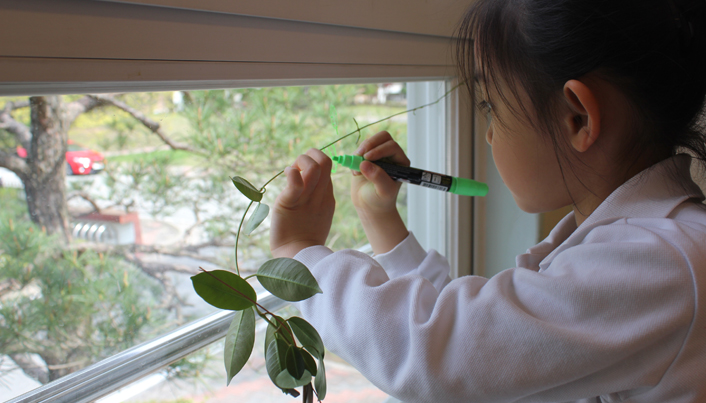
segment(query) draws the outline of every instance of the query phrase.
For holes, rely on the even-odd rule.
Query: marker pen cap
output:
[[[360,163],[365,160],[362,156],[354,155],[340,155],[332,157],[333,161],[342,165],[347,168],[354,169],[352,170],[360,171]]]
[[[449,192],[459,195],[468,196],[486,196],[488,192],[488,185],[484,183],[469,179],[465,178],[453,177],[452,180],[452,184]]]

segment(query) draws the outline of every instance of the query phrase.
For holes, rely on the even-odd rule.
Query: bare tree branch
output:
[[[185,257],[209,263],[217,266],[221,266],[222,262],[215,258],[198,254],[196,249],[192,247],[173,247],[154,245],[139,245],[135,244],[127,245],[115,245],[83,242],[79,244],[71,245],[69,249],[84,252],[89,250],[106,253],[111,252],[122,256],[128,261],[143,269],[148,274],[152,274],[168,272],[175,272],[189,274],[195,274],[198,272],[191,266],[160,262],[152,262],[146,261],[138,256],[145,254],[164,255],[176,257]],[[215,246],[220,246],[215,243],[210,242],[198,247]]]
[[[19,176],[23,183],[29,175],[29,168],[25,160],[14,154],[6,152],[7,151],[0,150],[0,167],[6,168],[12,171]]]
[[[198,244],[186,245],[181,246],[183,249],[191,251],[197,251],[200,249],[208,247],[234,247],[236,243],[232,240],[228,242],[214,239],[209,241]]]
[[[91,204],[94,210],[94,211],[99,213],[101,212],[101,208],[97,205],[96,201],[91,198],[86,192],[76,192],[69,194],[66,198],[67,202],[72,199],[75,198],[80,198],[86,201]]]
[[[161,129],[161,125],[157,122],[149,118],[138,110],[111,96],[101,95],[92,95],[90,96],[105,103],[110,104],[126,112],[139,121],[146,127],[155,134],[166,144],[171,148],[175,150],[182,150],[192,152],[192,153],[203,154],[202,152],[187,145],[176,142],[166,135]]]
[[[83,97],[66,105],[66,113],[64,118],[65,120],[66,127],[70,127],[73,122],[82,114],[90,111],[98,107],[106,105],[106,102],[91,96],[87,95]]]
[[[11,109],[14,110],[15,110],[28,107],[30,106],[30,104],[29,100],[25,100],[23,101],[19,101],[11,102]]]
[[[25,102],[13,103],[15,102],[7,102],[0,113],[0,129],[4,129],[13,134],[20,143],[25,149],[29,150],[32,136],[30,128],[22,123],[18,122],[12,117],[11,112],[22,107],[29,106],[29,101],[27,101],[25,106]]]
[[[134,264],[142,269],[143,272],[152,276],[155,276],[169,271],[188,274],[195,274],[196,270],[192,267],[185,265],[174,264],[158,262],[152,262],[146,261],[137,256],[136,254],[127,252],[128,253],[123,253],[123,257],[129,262]]]

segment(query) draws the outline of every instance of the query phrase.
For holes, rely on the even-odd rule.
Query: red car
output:
[[[65,155],[67,166],[66,165],[67,175],[84,175],[97,173],[104,169],[104,157],[100,152],[94,151],[74,143],[72,140],[68,140],[68,144],[67,151]],[[27,158],[27,152],[23,147],[17,146],[17,155],[22,158]]]

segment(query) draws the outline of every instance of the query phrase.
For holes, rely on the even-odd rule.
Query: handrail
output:
[[[158,338],[145,342],[64,377],[35,389],[5,403],[88,403],[107,395],[180,359],[224,337],[236,312],[228,311],[220,311],[180,327]],[[269,294],[258,303],[270,311],[275,311],[284,307],[290,303]]]

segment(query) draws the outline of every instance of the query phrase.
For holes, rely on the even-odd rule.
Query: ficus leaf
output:
[[[314,377],[317,373],[316,361],[314,359],[311,354],[310,354],[306,351],[302,349],[301,351],[303,359],[304,359],[305,369],[310,372]]]
[[[319,364],[317,373],[315,379],[314,385],[318,396],[318,400],[323,401],[326,395],[327,387],[325,372],[324,360],[319,360]]]
[[[255,338],[255,318],[253,309],[246,309],[236,313],[225,338],[224,361],[227,373],[227,386],[234,376],[241,370],[248,360],[252,352]]]
[[[274,335],[276,330],[276,327],[275,327],[270,324],[269,323],[266,329],[265,338],[264,350],[266,354],[270,344],[274,339]],[[271,321],[276,322],[274,318]]]
[[[257,298],[255,291],[249,283],[239,276],[231,272],[222,270],[215,270],[213,271],[203,272],[191,277],[194,289],[201,298],[208,303],[220,309],[240,311],[253,306]]]
[[[286,369],[286,355],[287,351],[290,346],[290,344],[286,342],[285,338],[280,335],[282,334],[275,333],[275,338],[277,350],[278,355],[277,358],[279,362],[279,369],[281,370]]]
[[[278,326],[274,327],[269,323],[266,330],[265,343],[265,350],[269,344],[276,333],[283,338],[289,344],[294,344],[291,334],[292,331],[288,323],[282,318],[273,314],[271,321]]]
[[[262,198],[263,194],[249,182],[245,179],[239,176],[231,177],[233,183],[240,192],[249,199],[255,202],[259,202]]]
[[[282,387],[276,383],[277,376],[284,369],[280,357],[282,348],[286,350],[287,346],[285,342],[282,340],[274,336],[274,332],[269,339],[269,342],[266,346],[265,352],[266,368],[270,379],[278,386]]]
[[[272,322],[267,327],[265,337],[265,350],[266,360],[268,360],[268,373],[274,382],[276,376],[281,370],[285,369],[284,364],[286,357],[286,350],[288,346],[294,344],[291,334],[291,329],[285,320],[279,316],[273,315],[270,321]],[[269,358],[266,358],[270,348],[276,349],[277,353],[277,360],[271,363],[273,367],[269,368]],[[277,362],[281,366],[279,367],[273,366]],[[273,322],[276,326],[272,326]],[[277,347],[281,345],[281,349]]]
[[[256,275],[261,285],[275,296],[287,301],[300,301],[322,292],[316,280],[305,265],[293,259],[287,258],[276,258],[265,262],[258,270]]]
[[[306,369],[305,366],[305,362],[300,349],[294,346],[289,346],[286,353],[285,364],[286,368],[290,375],[296,379],[298,379],[302,377]]]
[[[320,336],[314,327],[305,320],[299,317],[290,317],[287,321],[294,333],[304,348],[305,348],[315,356],[319,360],[323,359],[324,353],[324,345]]]
[[[311,381],[312,374],[305,370],[300,378],[293,377],[286,368],[286,354],[289,346],[281,336],[275,335],[271,340],[266,349],[266,366],[268,374],[275,385],[284,391],[305,385]]]
[[[277,376],[275,383],[278,387],[285,389],[290,389],[298,387],[303,386],[311,382],[312,375],[307,371],[305,370],[300,378],[296,378],[292,377],[290,373],[285,369]]]
[[[268,205],[263,203],[258,203],[257,207],[253,213],[250,217],[245,225],[244,231],[245,235],[250,235],[263,221],[267,217],[269,213],[270,209]]]

